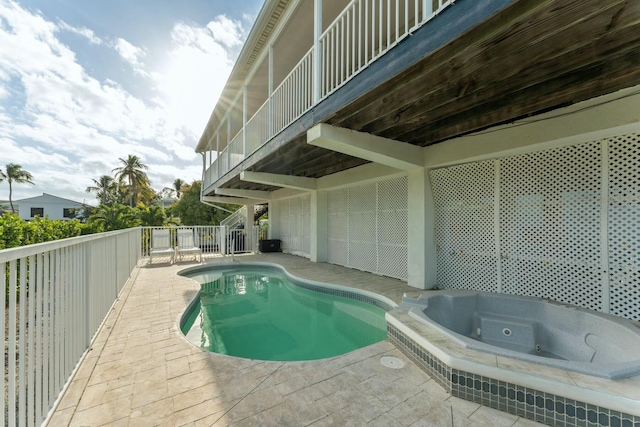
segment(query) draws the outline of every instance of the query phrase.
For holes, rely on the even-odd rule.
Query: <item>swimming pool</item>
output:
[[[200,282],[201,288],[198,297],[190,304],[181,321],[181,330],[190,341],[206,350],[222,354],[251,359],[279,361],[312,360],[336,356],[386,339],[385,311],[396,305],[391,301],[375,294],[332,285],[304,281],[288,274],[281,268],[266,264],[239,264],[198,267],[179,273]]]

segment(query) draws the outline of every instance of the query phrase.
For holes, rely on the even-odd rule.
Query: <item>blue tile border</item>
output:
[[[404,354],[421,368],[448,392],[453,396],[473,402],[545,424],[562,427],[640,427],[640,417],[570,399],[552,394],[460,370],[451,368],[430,353],[394,326],[387,323],[388,339]]]

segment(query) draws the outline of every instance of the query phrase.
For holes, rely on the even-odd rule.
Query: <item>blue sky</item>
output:
[[[98,1],[76,0],[0,0],[0,168],[7,163],[17,163],[33,174],[35,185],[14,185],[14,200],[48,193],[82,202],[95,203],[94,196],[84,191],[96,179],[119,165],[118,159],[134,153],[149,166],[148,174],[153,188],[160,191],[178,177],[189,182],[200,177],[202,160],[194,149],[252,24],[264,0],[118,0]],[[8,185],[0,182],[0,200],[8,199]]]

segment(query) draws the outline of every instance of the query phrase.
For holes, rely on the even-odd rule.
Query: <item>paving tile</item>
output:
[[[284,399],[275,390],[262,390],[250,394],[245,397],[232,408],[226,414],[231,420],[235,422],[254,415],[257,415],[266,410],[284,402]]]
[[[480,423],[484,423],[497,427],[503,427],[511,426],[518,420],[517,416],[500,411],[484,406],[480,406],[475,412],[468,417],[472,421]]]
[[[128,397],[108,402],[82,410],[77,410],[73,416],[70,425],[77,426],[98,426],[112,423],[125,417],[128,417],[132,412],[130,404],[130,400]]]
[[[176,326],[183,311],[196,295],[199,285],[191,280],[175,275],[185,264],[136,270],[134,285],[127,285],[109,316],[52,419],[51,425],[131,426],[146,425],[171,426],[276,426],[411,425],[416,426],[451,425],[451,406],[456,426],[511,423],[521,427],[537,425],[472,403],[453,398],[386,340],[341,356],[320,360],[288,363],[255,361],[205,352],[185,340]],[[268,254],[274,256],[237,258],[282,262],[292,274],[318,281],[328,281],[381,292],[397,301],[411,289],[399,281],[326,264],[314,264],[301,258],[280,254]],[[379,363],[383,354],[401,358],[407,364],[402,370],[390,370]]]

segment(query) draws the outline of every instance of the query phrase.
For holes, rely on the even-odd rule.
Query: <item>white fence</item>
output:
[[[249,244],[249,232],[242,228],[231,228],[223,226],[191,226],[169,227],[160,226],[156,227],[142,227],[141,242],[141,256],[148,259],[152,246],[152,235],[154,230],[169,229],[171,246],[177,249],[177,230],[190,230],[193,234],[193,242],[195,246],[201,249],[203,258],[209,257],[229,255],[255,251],[253,244]],[[159,262],[170,262],[171,256],[165,255],[164,260],[162,257],[158,258]],[[158,256],[154,256],[155,261]]]
[[[137,228],[9,249],[0,251],[0,269],[5,273],[5,315],[0,317],[0,330],[6,350],[2,354],[3,375],[2,379],[4,396],[0,413],[3,425],[34,426],[43,422],[86,350],[135,267],[140,256],[141,229]]]
[[[0,251],[0,271],[4,271],[5,299],[5,315],[0,317],[0,333],[5,344],[5,352],[1,352],[3,395],[0,411],[0,425],[19,426],[33,426],[43,424],[110,310],[139,261],[149,255],[152,230],[166,227],[142,227],[8,249]],[[248,252],[257,244],[249,245],[248,232],[257,237],[256,230],[233,229],[217,226],[169,227],[175,239],[177,229],[193,230],[194,243],[201,248],[203,255],[221,255]]]

